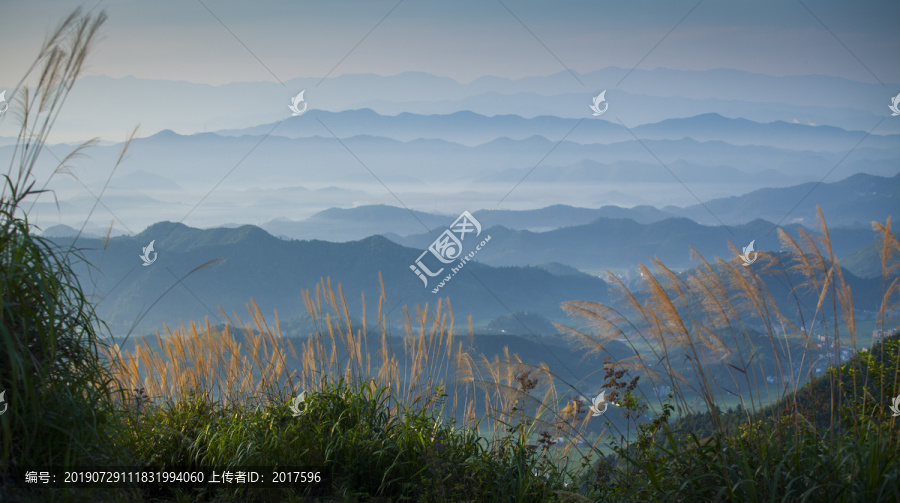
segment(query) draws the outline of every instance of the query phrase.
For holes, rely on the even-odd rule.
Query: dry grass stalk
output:
[[[195,389],[231,404],[266,399],[286,400],[300,389],[315,392],[325,380],[341,378],[368,385],[370,392],[385,385],[394,392],[393,414],[399,414],[405,406],[449,409],[464,425],[487,429],[497,440],[510,425],[525,424],[530,432],[580,438],[590,418],[581,412],[586,398],[567,382],[565,394],[559,394],[555,376],[547,365],[528,365],[505,347],[503,354],[490,359],[473,355],[471,319],[468,348],[454,336],[452,308],[441,298],[435,306],[403,311],[401,344],[395,353],[383,282],[373,325],[378,333],[370,346],[364,306],[360,323],[353,321],[342,289],[323,279],[312,292],[304,290],[302,298],[316,330],[294,348],[291,341],[283,337],[276,312],[274,327],[269,325],[254,301],[248,307],[251,316],[246,323],[236,315],[221,328],[192,325],[157,335],[158,352],[142,339],[133,352],[113,351],[119,381],[124,389],[146,388],[151,398],[182,396]],[[787,350],[790,336],[811,340],[802,316],[799,323],[781,311],[762,275],[771,275],[790,288],[799,310],[801,291],[815,292],[817,301],[813,316],[835,340],[840,340],[839,322],[845,322],[851,342],[856,342],[851,293],[830,247],[828,229],[822,221],[821,249],[812,235],[801,231],[800,242],[781,232],[788,254],[761,253],[756,268],[744,267],[735,260],[709,262],[694,251],[701,265],[686,274],[677,273],[655,259],[656,272],[641,265],[646,289],[633,291],[616,278],[620,296],[618,307],[576,300],[563,304],[563,309],[586,323],[578,328],[558,325],[569,337],[593,353],[601,353],[614,338],[643,345],[637,357],[616,363],[621,368],[649,378],[641,382],[669,385],[674,393],[676,406],[682,413],[697,409],[685,395],[696,394],[706,410],[715,410],[723,394],[742,387],[753,390],[744,406],[747,412],[772,402],[800,385],[793,374],[782,379],[782,369],[812,362],[811,351],[795,359]],[[774,353],[780,392],[773,394],[767,386],[754,387],[765,372],[757,356],[763,343]],[[888,223],[872,225],[883,236],[882,259],[885,278],[899,268],[891,260],[900,250]],[[889,302],[900,287],[897,277],[885,285],[880,316],[884,319],[894,308]],[[729,358],[731,381],[710,378],[709,367]],[[452,399],[446,403],[437,400],[452,389]],[[764,327],[763,334],[751,337],[752,327]],[[830,304],[833,315],[829,324],[825,307]],[[566,457],[573,446],[568,444],[561,454]],[[478,418],[479,409],[488,413]],[[680,371],[675,366],[687,362]]]
[[[645,344],[634,362],[618,362],[621,367],[646,375],[655,386],[662,382],[674,388],[678,405],[691,409],[685,397],[685,391],[696,392],[705,404],[705,409],[715,411],[723,393],[734,393],[721,382],[708,378],[710,364],[736,357],[737,363],[729,363],[732,383],[738,389],[742,383],[751,391],[748,411],[772,402],[797,389],[801,381],[792,372],[785,378],[786,369],[805,368],[811,374],[812,323],[817,323],[835,342],[833,359],[838,360],[841,339],[856,347],[857,332],[852,293],[831,245],[831,235],[819,208],[819,236],[813,236],[801,228],[798,241],[779,228],[779,236],[787,254],[760,253],[760,259],[753,268],[745,267],[736,260],[711,263],[692,250],[701,265],[684,275],[674,272],[658,260],[654,261],[656,272],[640,265],[644,289],[633,291],[611,273],[620,293],[620,310],[604,304],[576,301],[564,303],[563,308],[571,315],[584,321],[584,328],[560,327],[574,341],[592,352],[599,353],[612,339],[624,339],[634,348],[636,342]],[[900,278],[895,277],[900,264],[892,262],[900,247],[891,232],[889,217],[886,224],[872,223],[882,240],[881,261],[885,282],[879,318],[882,324],[895,307],[888,302],[900,290]],[[765,339],[774,356],[780,394],[773,396],[767,386],[752,386],[764,373],[758,357],[760,339]],[[800,317],[799,322],[782,311],[764,279],[764,275],[788,287]],[[815,293],[816,303],[809,323],[804,319],[801,296]],[[688,380],[673,368],[673,358],[686,358],[694,379]],[[792,356],[788,337],[798,337],[806,342],[806,353]],[[751,326],[763,326],[764,330],[760,337],[751,337]],[[787,361],[781,362],[779,354],[784,354]],[[796,287],[792,278],[801,278]]]

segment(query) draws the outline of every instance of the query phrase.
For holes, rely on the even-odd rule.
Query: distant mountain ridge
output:
[[[599,301],[607,299],[606,282],[591,276],[560,276],[536,267],[497,268],[479,263],[470,263],[435,295],[431,291],[436,281],[427,289],[409,267],[423,251],[403,247],[380,236],[344,243],[331,243],[323,241],[288,241],[276,238],[258,227],[249,225],[234,228],[194,229],[178,223],[160,222],[131,237],[114,237],[105,245],[98,239],[79,239],[77,243],[87,261],[99,268],[91,274],[85,265],[79,263],[77,272],[86,288],[98,298],[97,311],[117,334],[123,334],[138,319],[138,330],[146,332],[167,323],[171,326],[181,320],[201,320],[208,315],[212,323],[221,323],[219,305],[228,314],[246,315],[246,303],[253,298],[268,316],[276,309],[283,316],[295,316],[305,311],[300,293],[306,288],[314,291],[321,278],[329,278],[334,286],[341,284],[352,312],[359,313],[362,293],[366,296],[368,309],[375,312],[380,290],[379,274],[383,280],[388,298],[386,309],[396,320],[403,316],[400,306],[434,306],[440,297],[451,296],[455,315],[462,319],[471,314],[477,320],[490,320],[508,314],[510,310],[535,312],[551,318],[560,318],[559,304],[572,296]],[[153,239],[157,259],[151,266],[141,266],[140,252]],[[71,238],[56,238],[56,242],[63,246],[71,245]],[[213,265],[190,272],[199,266],[217,259]]]
[[[41,232],[41,236],[49,238],[66,237],[74,237],[79,234],[79,230],[66,225],[61,224],[48,227]],[[85,238],[95,238],[99,240],[100,236],[96,234],[88,232],[83,232],[81,235]]]
[[[332,207],[345,207],[399,200],[407,207],[452,213],[457,199],[468,201],[465,206],[488,208],[515,187],[516,207],[545,207],[559,202],[582,207],[653,205],[657,207],[684,206],[759,189],[784,187],[840,179],[860,172],[876,176],[895,176],[900,158],[900,135],[873,135],[826,126],[815,127],[783,122],[761,123],[709,114],[626,128],[610,121],[548,117],[485,116],[464,111],[443,117],[408,114],[391,118],[368,111],[327,112],[313,110],[303,116],[289,118],[262,134],[229,136],[205,132],[188,136],[168,130],[131,142],[128,157],[108,185],[103,169],[79,172],[80,185],[60,180],[54,190],[59,202],[44,198],[35,205],[35,214],[57,218],[50,222],[80,225],[66,216],[89,213],[97,201],[84,187],[104,187],[102,208],[116,215],[116,232],[144,227],[157,220],[179,220],[192,213],[197,226],[207,227],[228,222],[262,223],[287,217],[301,218]],[[761,200],[737,209],[733,201],[714,211],[724,223],[745,222],[760,217],[778,223],[790,209],[780,202],[772,206]],[[432,127],[437,135],[491,133],[473,147],[447,139],[421,138]],[[92,147],[92,162],[114,166],[119,157],[121,145]],[[391,130],[375,126],[384,121],[410,122],[399,128],[415,139],[405,141],[385,136]],[[702,206],[671,213],[715,224]],[[295,138],[278,135],[297,126],[314,135]],[[307,231],[271,229],[277,235],[298,235]],[[0,145],[0,159],[11,154],[13,147]],[[371,121],[358,125],[352,118],[361,113]],[[191,204],[202,199],[205,207],[194,213]],[[800,190],[784,200],[804,201]],[[383,232],[410,233],[406,227]],[[357,235],[325,239],[357,239]],[[206,195],[213,185],[215,193],[207,200]],[[386,187],[393,197],[382,198]]]
[[[458,215],[440,215],[386,205],[367,205],[347,209],[333,208],[321,212],[303,221],[273,220],[260,226],[273,235],[297,239],[320,239],[330,241],[349,241],[362,239],[376,234],[399,237],[416,234],[445,227],[455,219]],[[483,226],[503,226],[511,229],[532,230],[537,231],[587,223],[601,217],[620,218],[632,218],[638,222],[649,223],[671,217],[669,213],[647,206],[628,208],[605,206],[597,209],[579,208],[566,205],[555,205],[544,208],[531,210],[482,210],[477,212],[477,218]]]
[[[829,226],[833,228],[853,226],[871,233],[871,220],[884,221],[900,200],[900,171],[895,176],[888,178],[861,173],[836,182],[812,183],[783,188],[765,189],[730,198],[715,199],[688,208],[668,207],[658,209],[651,206],[584,208],[562,205],[555,205],[533,210],[472,210],[484,227],[502,227],[509,230],[539,232],[590,224],[601,218],[612,219],[632,219],[636,224],[648,225],[678,216],[716,227],[723,221],[728,225],[744,225],[757,220],[763,222],[754,232],[770,233],[775,227],[775,221],[787,215],[783,227],[798,223],[815,230],[817,201],[824,211]],[[274,234],[297,239],[354,240],[378,233],[406,246],[426,246],[430,243],[429,236],[439,232],[457,216],[434,214],[385,205],[375,205],[344,209],[332,208],[303,221],[269,221],[261,227]],[[747,240],[759,238],[748,233]],[[425,232],[430,227],[432,234]]]
[[[756,250],[779,251],[781,247],[772,223],[759,219],[727,229],[720,226],[706,226],[689,219],[674,217],[647,224],[641,224],[629,219],[599,218],[587,224],[564,227],[544,232],[535,232],[494,227],[485,230],[493,237],[492,246],[479,253],[478,261],[495,266],[536,266],[548,262],[556,262],[598,275],[607,269],[625,268],[632,269],[640,262],[649,265],[655,256],[672,268],[688,268],[698,265],[691,253],[691,247],[710,260],[716,256],[730,260],[737,257],[728,248],[727,241],[739,248],[754,240]],[[831,227],[830,231],[833,249],[839,256],[857,249],[863,243],[873,241],[876,236],[871,229],[849,229]],[[432,233],[396,239],[401,245],[412,247],[426,247],[438,236],[439,230]],[[780,226],[792,236],[798,236],[799,225],[793,224]]]
[[[733,183],[736,174],[746,178],[739,181],[744,184],[763,174],[756,186],[772,186],[779,182],[795,183],[820,178],[824,166],[836,169],[832,176],[839,178],[863,171],[882,175],[894,173],[900,154],[900,137],[867,138],[854,152],[854,159],[841,163],[844,154],[859,142],[859,132],[849,132],[844,142],[821,142],[821,150],[786,149],[769,145],[734,145],[721,140],[700,141],[677,134],[675,139],[636,139],[631,135],[619,141],[611,137],[599,137],[605,142],[579,143],[568,137],[560,143],[565,130],[550,138],[534,134],[522,139],[499,137],[475,146],[468,146],[443,139],[417,139],[405,141],[368,134],[340,137],[340,144],[310,115],[296,118],[321,128],[317,136],[295,138],[267,135],[226,137],[210,133],[185,136],[166,131],[134,141],[130,149],[129,170],[151,173],[183,185],[198,183],[221,174],[221,166],[235,163],[258,144],[266,146],[253,153],[256,183],[282,184],[300,179],[307,183],[377,183],[374,179],[360,178],[360,162],[347,154],[348,148],[385,182],[445,183],[476,182],[500,176],[504,183],[525,178],[542,182],[599,183],[606,181],[647,181],[645,177],[629,175],[638,166],[653,174],[657,182],[675,183],[648,151],[671,166],[683,182],[706,183]],[[92,148],[92,157],[112,163],[121,148],[117,146]],[[540,169],[534,170],[534,163],[553,151],[553,156]],[[225,181],[230,186],[242,178],[236,176]],[[604,172],[603,167],[617,168],[621,173]],[[1,154],[11,147],[0,147]],[[727,170],[715,169],[726,165]]]
[[[633,140],[632,133],[640,139],[675,140],[690,138],[699,141],[723,141],[735,145],[764,145],[793,150],[821,150],[838,151],[850,147],[865,137],[865,146],[877,148],[900,148],[900,135],[869,135],[864,131],[850,131],[832,126],[818,126],[782,121],[762,123],[740,118],[728,118],[716,113],[708,113],[635,126],[630,132],[619,124],[602,120],[582,121],[578,119],[552,116],[523,117],[516,115],[498,115],[488,116],[469,111],[425,115],[410,113],[383,116],[368,108],[335,112],[317,111],[315,116],[341,137],[372,135],[403,141],[422,139],[438,139],[473,146],[503,138],[522,140],[535,136],[551,139],[559,138],[568,133],[567,140],[579,143],[613,143]],[[291,138],[323,136],[322,126],[316,121],[297,119],[287,121],[274,130],[275,123],[233,130],[220,130],[215,133],[223,136],[260,135],[270,133]]]
[[[870,229],[872,220],[883,221],[890,215],[897,216],[900,205],[900,172],[891,177],[876,176],[864,173],[858,173],[839,181],[822,183],[811,182],[790,187],[761,189],[739,196],[717,199],[685,208],[665,207],[665,211],[690,218],[699,222],[710,224],[719,220],[727,222],[744,222],[751,218],[762,218],[775,222],[800,223],[808,227],[814,227],[816,216],[816,202],[820,205],[830,226],[855,225]]]
[[[300,294],[305,288],[314,291],[321,278],[329,278],[337,293],[344,296],[352,313],[361,313],[361,297],[364,293],[368,312],[375,312],[382,279],[388,299],[380,309],[396,322],[405,316],[402,307],[435,306],[439,298],[449,298],[458,323],[471,315],[477,324],[506,317],[512,312],[529,312],[554,321],[565,319],[559,304],[569,300],[612,302],[607,283],[596,276],[582,274],[558,262],[576,255],[564,253],[567,246],[578,248],[583,259],[605,264],[615,249],[621,258],[636,261],[649,250],[644,245],[653,240],[657,254],[670,266],[678,268],[678,259],[688,255],[687,245],[696,245],[699,250],[723,239],[721,229],[707,229],[687,219],[671,219],[645,225],[626,220],[600,219],[591,224],[540,233],[505,230],[499,227],[482,230],[493,237],[487,246],[435,296],[409,269],[423,249],[404,247],[379,236],[343,243],[280,240],[255,226],[201,230],[170,222],[159,222],[134,237],[114,237],[104,244],[99,238],[81,238],[76,244],[95,269],[90,271],[82,262],[75,266],[81,282],[96,303],[98,313],[116,335],[124,334],[136,323],[138,333],[151,333],[165,323],[174,328],[180,321],[202,321],[207,315],[214,324],[223,322],[219,307],[230,316],[246,317],[248,302],[253,298],[268,318],[276,311],[283,318],[293,318],[305,312]],[[874,309],[880,280],[860,280],[847,271],[858,309]],[[495,267],[482,262],[517,260],[523,249],[557,256],[557,263],[529,267],[513,266]],[[861,230],[832,230],[836,254],[850,241],[861,241]],[[157,259],[150,266],[142,266],[138,254],[152,239]],[[770,223],[758,221],[735,231],[748,234]],[[637,239],[623,244],[615,230],[628,232]],[[757,250],[775,251],[767,240],[759,240]],[[71,245],[71,239],[56,238],[61,247]],[[556,247],[551,250],[540,250],[541,240]]]
[[[885,111],[882,85],[818,75],[779,77],[730,69],[714,69],[698,71],[657,68],[651,70],[610,67],[578,75],[586,87],[578,84],[569,72],[512,79],[486,76],[467,83],[420,72],[406,72],[395,75],[349,74],[329,78],[319,87],[320,78],[298,78],[283,82],[238,82],[217,86],[178,81],[126,77],[82,76],[67,103],[66,115],[79,118],[77,124],[62,120],[58,133],[84,140],[95,135],[117,140],[123,130],[133,126],[133,116],[141,117],[144,130],[154,132],[180,124],[184,133],[239,128],[254,124],[269,123],[284,117],[289,99],[300,90],[307,89],[307,99],[313,109],[330,111],[367,108],[390,115],[406,112],[421,114],[450,113],[465,109],[485,115],[555,116],[580,118],[588,114],[589,96],[628,76],[628,91],[608,92],[621,119],[631,127],[675,117],[714,112],[764,122],[798,120],[802,123],[826,124],[866,131]],[[898,124],[884,123],[881,131],[900,132]],[[222,107],[223,102],[242,106]],[[698,82],[716,82],[712,87]],[[211,119],[208,110],[218,111]]]

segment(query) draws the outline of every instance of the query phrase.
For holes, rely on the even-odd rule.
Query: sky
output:
[[[85,74],[172,80],[218,85],[231,82],[282,82],[299,77],[320,77],[359,73],[390,75],[419,70],[465,83],[486,75],[514,78],[557,73],[562,70],[584,73],[611,66],[648,69],[660,67],[694,70],[732,68],[772,75],[823,74],[866,82],[900,82],[898,59],[900,2],[870,2],[772,0],[745,2],[714,0],[692,1],[563,1],[465,0],[444,3],[431,0],[269,1],[165,0],[150,2],[115,0],[80,2],[65,0],[6,0],[0,3],[0,59],[3,63],[0,84],[9,86],[28,66],[47,32],[75,7],[108,11],[109,18]]]
[[[0,89],[13,87],[31,64],[47,34],[76,7],[109,14],[82,74],[95,80],[76,85],[57,123],[58,141],[81,141],[93,136],[120,143],[135,125],[142,124],[138,137],[152,136],[167,128],[186,134],[275,123],[288,117],[288,100],[303,88],[311,109],[336,111],[367,107],[389,116],[407,111],[423,114],[475,110],[486,115],[530,112],[561,117],[589,117],[590,98],[606,88],[613,112],[598,120],[622,121],[630,126],[712,112],[744,117],[762,122],[781,120],[813,125],[840,116],[862,133],[889,134],[899,121],[888,120],[887,101],[900,91],[899,1],[771,0],[744,2],[722,0],[604,1],[461,0],[447,3],[430,0],[303,1],[163,0],[148,2],[129,0],[0,0]],[[583,191],[591,200],[571,200],[567,188],[551,194],[539,185],[516,188],[520,201],[508,200],[511,207],[553,204],[686,204],[748,190],[745,186],[676,192],[682,199],[646,199],[643,188],[624,203]],[[731,69],[749,72],[746,78],[822,75],[847,80],[822,86],[793,85],[803,93],[775,97],[766,86],[779,87],[770,79],[734,92],[734,72],[714,72],[678,77],[676,72],[660,71],[673,82],[658,83],[653,69],[684,71]],[[526,91],[493,100],[432,79],[387,79],[410,71],[463,83],[488,83],[478,89],[529,89],[499,80],[552,76],[551,88],[532,104]],[[366,199],[350,193],[341,201],[330,194],[302,209],[274,207],[257,216],[253,223],[285,215],[306,216],[332,205],[397,204],[395,195],[376,183]],[[257,181],[253,167],[275,146],[264,143],[253,155],[226,160],[213,179],[248,156],[246,164],[226,181],[238,185]],[[433,208],[434,190],[418,172],[409,172],[417,177],[402,195],[405,204],[453,213],[457,208]],[[171,216],[149,211],[126,196],[122,204],[146,220],[180,217],[187,210],[177,207]],[[220,220],[203,221],[204,226],[247,218],[241,211],[227,215],[208,200],[201,209]],[[9,113],[0,122],[0,142],[16,133]],[[118,174],[130,175],[147,159],[134,155]],[[624,77],[600,83],[596,74],[611,68]],[[190,187],[198,194],[169,196],[192,202],[210,188]],[[98,194],[104,187],[103,178],[85,181]],[[361,169],[353,156],[343,155],[353,174]],[[494,193],[472,195],[472,201],[497,200]],[[163,169],[149,162],[141,169],[161,176]],[[270,201],[273,195],[261,191],[254,200]],[[517,168],[532,170],[540,156]],[[391,87],[395,81],[416,82],[401,88]],[[403,157],[405,145],[398,143],[396,157]],[[562,141],[568,128],[551,138]],[[547,152],[547,165],[559,162]],[[369,73],[386,79],[357,77]]]

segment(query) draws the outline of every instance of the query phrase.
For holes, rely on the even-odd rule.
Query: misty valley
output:
[[[7,164],[0,189],[0,502],[337,502],[900,501],[900,236],[893,221],[900,203],[900,75],[896,61],[900,4],[885,2],[628,3],[436,2],[108,2],[80,7],[66,0],[6,4],[0,32],[0,161]]]

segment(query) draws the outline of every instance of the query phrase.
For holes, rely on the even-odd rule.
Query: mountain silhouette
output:
[[[493,267],[472,261],[436,294],[432,293],[434,282],[426,289],[409,267],[424,250],[403,247],[381,236],[343,243],[281,240],[255,226],[247,225],[235,228],[196,229],[174,222],[158,222],[136,235],[111,238],[105,247],[99,239],[81,239],[76,243],[94,269],[91,274],[87,265],[81,264],[77,271],[85,285],[98,299],[98,312],[116,334],[126,333],[137,321],[137,329],[146,333],[167,323],[171,326],[179,321],[201,320],[208,315],[212,324],[223,321],[219,307],[229,314],[245,315],[247,303],[253,298],[268,316],[276,311],[287,318],[305,312],[301,296],[303,289],[314,290],[321,279],[329,278],[336,289],[339,283],[352,311],[361,313],[361,295],[365,294],[368,310],[375,310],[380,291],[379,274],[383,280],[387,296],[386,312],[399,322],[403,316],[403,306],[434,306],[440,297],[450,297],[455,315],[462,320],[468,315],[486,321],[509,314],[510,310],[534,312],[552,318],[563,316],[558,304],[574,297],[600,301],[607,298],[606,282],[591,276],[559,276],[537,267]],[[150,266],[142,267],[138,254],[152,239],[159,258]],[[56,238],[62,247],[71,244],[71,238]],[[199,266],[215,260],[214,264],[195,270]]]

